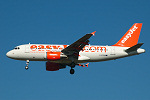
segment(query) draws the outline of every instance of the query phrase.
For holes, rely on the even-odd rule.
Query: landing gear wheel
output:
[[[26,60],[26,64],[27,64],[25,68],[26,70],[30,67],[28,67],[29,63],[29,60]]]
[[[26,66],[25,68],[27,71],[28,67],[28,66]]]
[[[70,72],[70,74],[74,74],[75,70],[74,72],[74,69],[71,69]]]

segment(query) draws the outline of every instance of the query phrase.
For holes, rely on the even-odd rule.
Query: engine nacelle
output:
[[[50,60],[59,60],[60,58],[60,56],[61,52],[47,52],[47,59]]]
[[[47,60],[58,60],[62,58],[67,58],[67,56],[60,52],[47,52]]]
[[[49,71],[56,71],[60,69],[66,68],[66,65],[58,64],[59,63],[46,62],[46,70]]]

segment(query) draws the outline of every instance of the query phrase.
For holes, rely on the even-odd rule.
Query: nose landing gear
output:
[[[26,70],[28,70],[29,66],[28,68],[29,62],[29,60],[26,60],[26,64],[27,64],[25,67]]]

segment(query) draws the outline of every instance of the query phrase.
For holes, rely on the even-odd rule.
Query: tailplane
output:
[[[139,37],[142,26],[142,23],[135,23],[125,34],[118,42],[114,45],[113,46],[129,47],[131,47],[137,44],[138,42]]]
[[[139,43],[135,45],[125,50],[125,51],[129,53],[130,52],[135,51],[141,47],[144,43]]]

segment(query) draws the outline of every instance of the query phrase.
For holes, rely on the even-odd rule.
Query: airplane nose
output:
[[[14,57],[14,52],[12,50],[6,53],[6,55],[7,57],[12,58]]]
[[[7,52],[6,55],[8,57],[10,57],[10,52]]]
[[[6,55],[8,58],[15,59],[19,57],[15,52],[16,51],[12,50],[8,52],[7,51]]]

